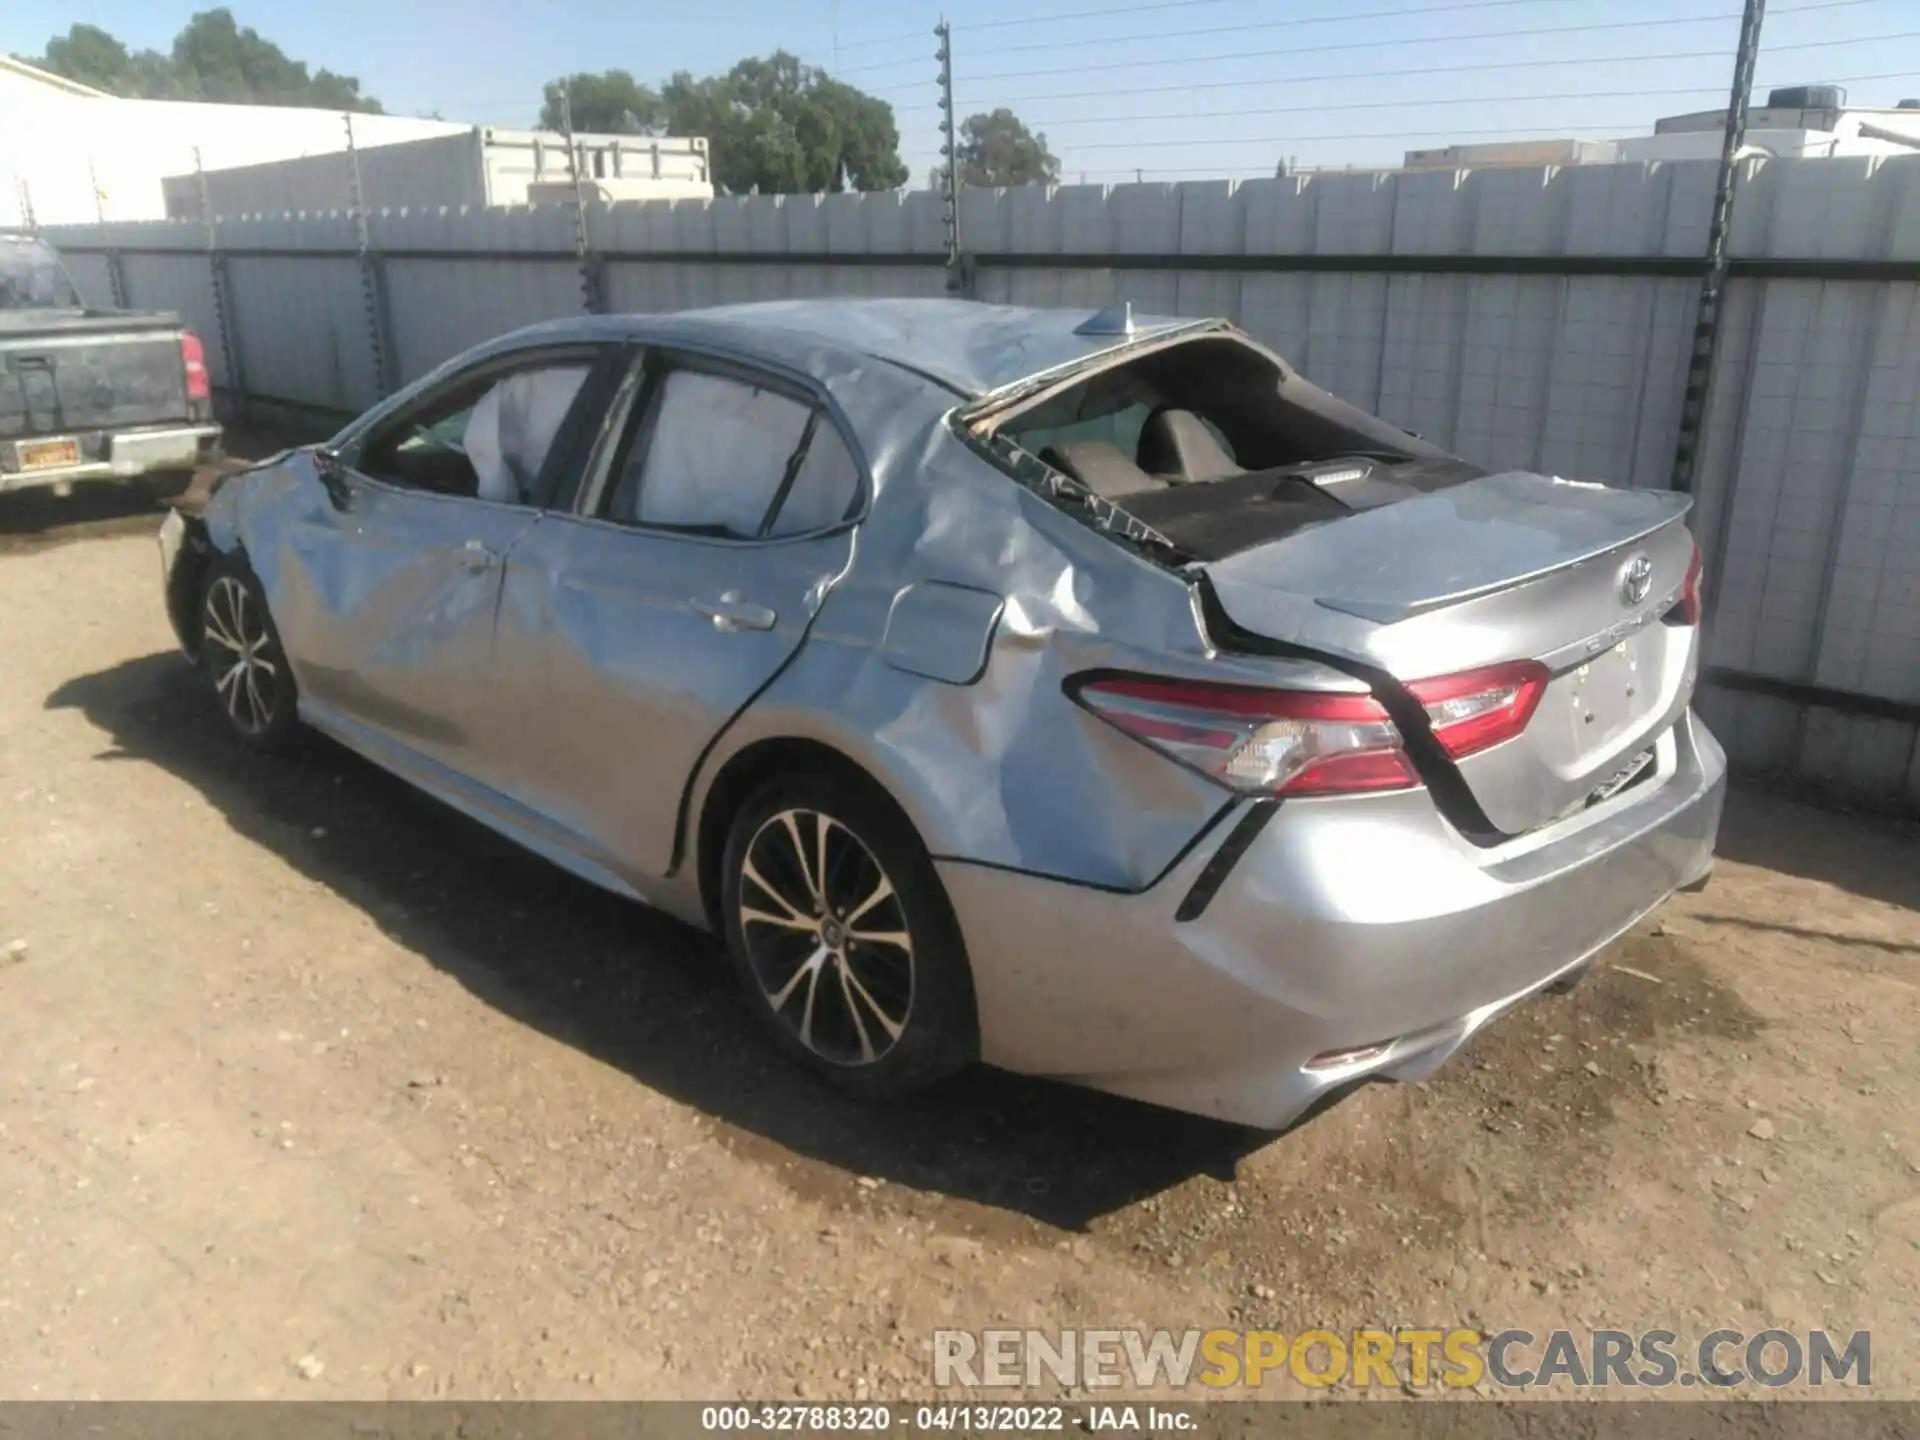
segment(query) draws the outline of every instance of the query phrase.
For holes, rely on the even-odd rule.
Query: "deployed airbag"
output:
[[[545,458],[590,368],[583,365],[526,370],[504,377],[487,392],[470,414],[464,434],[465,451],[477,476],[477,498],[503,503],[526,503],[532,499]]]

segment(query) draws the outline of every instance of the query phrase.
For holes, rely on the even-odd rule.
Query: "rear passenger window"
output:
[[[859,470],[841,435],[832,422],[822,414],[790,488],[769,532],[774,536],[787,536],[825,528],[846,520],[858,497]]]
[[[859,471],[843,440],[825,415],[787,393],[735,377],[684,369],[669,372],[659,385],[638,438],[610,488],[601,512],[607,519],[692,533],[745,539],[795,535],[831,526],[845,519],[858,499]]]
[[[649,435],[630,460],[613,493],[609,516],[635,523],[747,538],[758,536],[804,434],[810,411],[784,394],[715,375],[681,369],[668,374],[658,394]]]

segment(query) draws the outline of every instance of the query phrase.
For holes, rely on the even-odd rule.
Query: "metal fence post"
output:
[[[1690,494],[1696,482],[1706,401],[1714,367],[1720,315],[1728,274],[1727,242],[1732,218],[1739,150],[1742,144],[1766,0],[1746,0],[1737,45],[1732,85],[1711,217],[1696,325],[1685,387],[1670,488]]]
[[[959,164],[953,90],[951,26],[943,17],[933,30],[939,42],[936,57],[940,63],[938,104],[942,112],[942,143],[940,150],[945,162],[943,216],[946,234],[946,288],[950,293],[971,297],[973,290],[973,267],[963,252],[959,206],[960,187]]]
[[[588,314],[606,313],[604,260],[592,250],[588,229],[584,191],[580,171],[580,154],[574,138],[570,100],[570,88],[563,83],[561,99],[562,126],[568,152],[569,172],[572,185],[572,210],[574,225],[574,246],[581,278],[583,307]]]
[[[232,299],[227,258],[217,244],[217,225],[200,148],[196,145],[193,152],[204,226],[211,294],[220,344],[225,361],[231,408],[236,415],[244,415],[247,407],[247,391],[238,337],[238,327]]]
[[[104,256],[110,291],[110,297],[116,309],[132,309],[124,268],[124,258],[118,249],[109,249]]]
[[[355,230],[356,255],[376,398],[384,398],[391,392],[384,268],[371,246],[370,227],[364,198],[351,112],[343,112],[346,134],[350,208]]]

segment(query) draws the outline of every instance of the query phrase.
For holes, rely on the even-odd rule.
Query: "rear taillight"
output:
[[[181,354],[186,380],[186,395],[189,400],[208,400],[211,394],[209,373],[206,365],[204,347],[198,336],[190,331],[184,331],[180,339]]]
[[[1080,704],[1123,731],[1182,764],[1237,792],[1282,795],[1312,795],[1405,789],[1421,783],[1403,749],[1400,734],[1381,704],[1371,694],[1326,694],[1125,676],[1106,676],[1084,680],[1070,690]]]
[[[1514,662],[1413,682],[1407,687],[1424,708],[1434,737],[1451,757],[1459,760],[1515,737],[1525,729],[1539,703],[1551,675],[1543,665],[1531,660]]]
[[[1694,546],[1679,600],[1673,609],[1680,624],[1695,626],[1701,623],[1703,604],[1703,559],[1697,542]]]

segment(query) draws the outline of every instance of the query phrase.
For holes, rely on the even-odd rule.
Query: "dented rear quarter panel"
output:
[[[1357,682],[1312,662],[1220,656],[1208,645],[1187,580],[1128,551],[1000,471],[957,438],[948,421],[959,397],[894,365],[792,337],[754,346],[730,326],[711,333],[668,319],[637,339],[669,339],[804,374],[833,397],[864,450],[874,497],[855,533],[853,560],[829,589],[793,659],[724,726],[685,779],[675,868],[643,887],[647,897],[691,919],[705,912],[688,846],[716,778],[747,748],[769,740],[808,740],[834,749],[874,778],[903,807],[934,855],[1129,892],[1149,886],[1230,807],[1219,787],[1135,742],[1071,702],[1063,685],[1080,671],[1108,669],[1350,690]],[[266,591],[304,694],[325,693],[342,672],[388,669],[420,635],[381,634],[378,611],[354,630],[356,654],[311,638],[341,633],[331,620],[364,600],[394,557],[333,558],[337,571],[316,570],[299,538],[330,504],[306,450],[223,484],[203,512],[209,541],[221,552],[243,551]],[[460,739],[415,730],[406,742],[465,769]],[[644,764],[621,735],[605,735],[607,764]],[[488,755],[493,783],[512,793],[512,756]],[[620,869],[640,880],[656,868],[631,855]],[[617,644],[607,643],[597,661],[618,664]],[[418,612],[449,620],[445,607],[412,605]]]
[[[1231,657],[1213,651],[1198,622],[1190,584],[1073,519],[981,458],[947,424],[949,405],[930,397],[868,430],[881,495],[859,533],[854,562],[830,592],[801,652],[727,732],[703,767],[691,801],[694,815],[727,762],[756,743],[786,737],[812,739],[846,753],[882,783],[907,812],[935,856],[1038,873],[1113,890],[1136,891],[1150,885],[1230,807],[1231,797],[1212,782],[1148,750],[1072,702],[1064,685],[1076,673],[1105,669],[1338,690],[1358,688],[1350,678],[1312,662]]]

